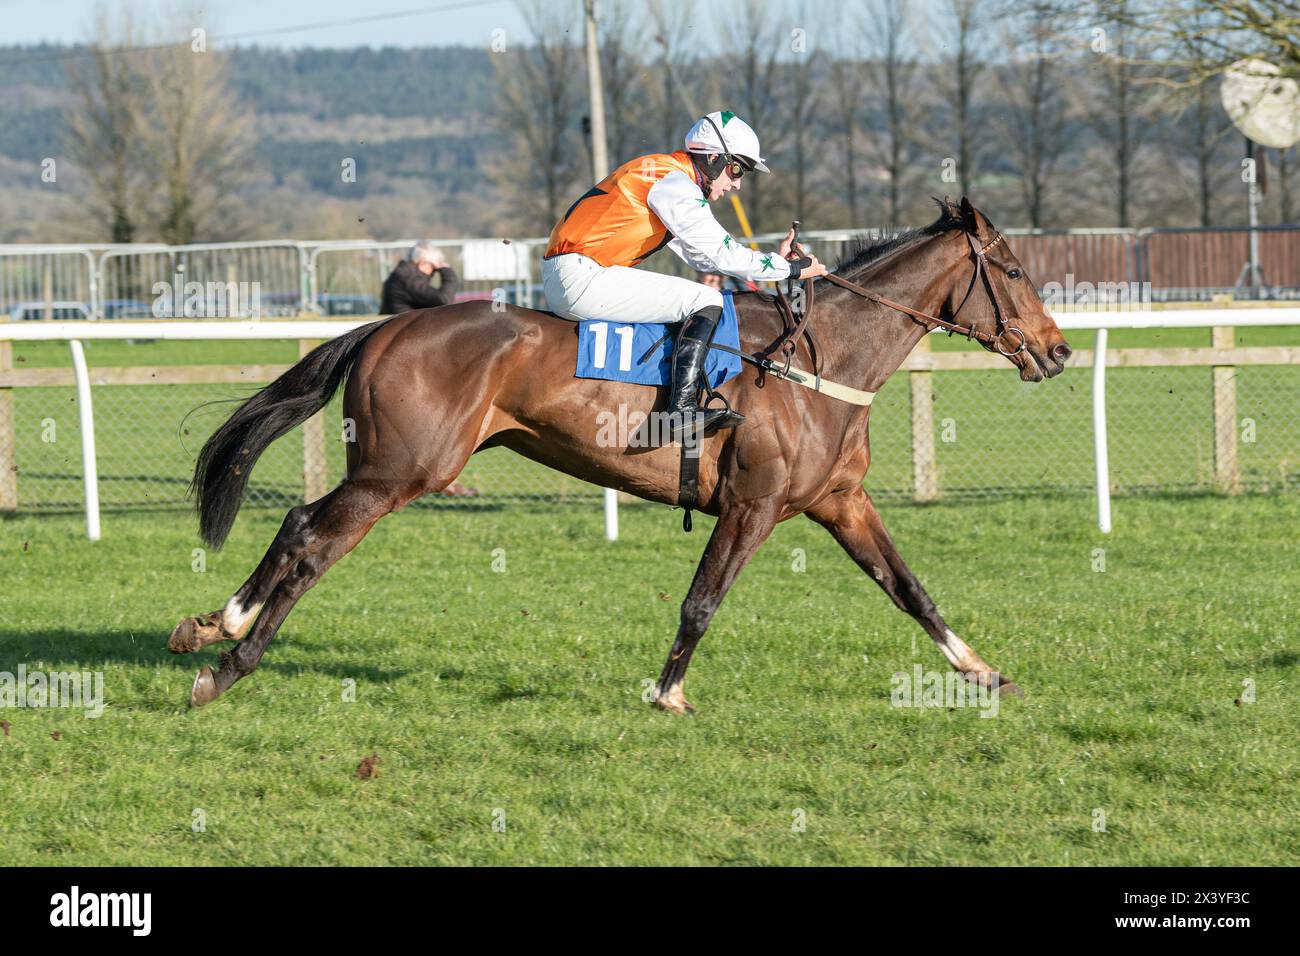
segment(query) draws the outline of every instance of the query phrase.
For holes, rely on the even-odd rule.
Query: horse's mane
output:
[[[878,262],[923,240],[956,228],[964,228],[960,214],[951,204],[936,198],[935,202],[940,206],[940,216],[930,225],[903,231],[885,239],[873,241],[866,238],[851,240],[846,246],[832,271],[841,275],[848,271],[856,271]]]

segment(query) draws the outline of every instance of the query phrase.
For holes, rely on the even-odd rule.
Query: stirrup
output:
[[[707,436],[721,429],[737,427],[746,421],[745,417],[734,410],[726,396],[715,390],[709,381],[706,371],[701,377],[701,381],[704,397],[700,407],[707,414],[721,412],[721,414],[711,419],[706,418],[703,435]],[[723,404],[719,410],[708,407],[715,399]]]
[[[711,408],[698,406],[672,413],[676,418],[668,432],[667,441],[681,443],[688,437],[695,438],[706,437],[721,429],[736,427],[745,422],[745,417],[729,408]]]
[[[706,421],[704,435],[708,436],[719,430],[737,427],[745,422],[746,418],[741,414],[729,408],[722,409],[709,409],[710,412],[716,411],[721,413],[718,418]]]

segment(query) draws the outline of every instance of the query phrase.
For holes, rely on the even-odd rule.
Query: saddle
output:
[[[782,320],[782,332],[767,348],[752,354],[741,351],[733,291],[723,291],[723,313],[711,341],[702,381],[705,394],[701,406],[728,401],[715,389],[739,375],[744,360],[759,368],[758,387],[764,386],[767,373],[819,391],[828,391],[833,384],[821,380],[821,359],[808,324],[812,302],[812,281],[807,281],[801,291],[795,291],[793,281],[789,297],[779,283],[776,295],[769,298]],[[578,321],[575,377],[657,386],[670,384],[673,342],[678,326],[661,323],[614,323],[604,319]],[[698,442],[691,447],[682,444],[679,466],[678,504],[683,510],[683,529],[692,531],[691,513],[698,505]],[[806,341],[813,372],[791,367],[801,339]]]
[[[578,321],[575,376],[580,377],[654,386],[668,385],[671,377],[672,354],[677,325],[661,323],[619,323],[597,319]],[[730,292],[724,292],[723,314],[715,331],[703,376],[709,387],[716,388],[738,375],[742,367],[737,316]]]

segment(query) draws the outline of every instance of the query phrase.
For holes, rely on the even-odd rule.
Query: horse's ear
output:
[[[967,197],[963,196],[960,205],[960,215],[966,232],[973,236],[978,237],[979,229],[976,213],[974,208]]]

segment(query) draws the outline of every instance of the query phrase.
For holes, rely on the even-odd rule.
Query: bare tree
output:
[[[1015,164],[1025,214],[1031,227],[1043,227],[1047,213],[1047,197],[1051,178],[1067,147],[1063,134],[1066,115],[1061,60],[1067,50],[1061,39],[1065,16],[1060,0],[1014,0],[1000,11],[1005,46],[1012,52],[1011,62],[997,69],[1004,98],[997,118],[1005,133],[1004,143]]]
[[[1138,39],[1129,12],[1131,0],[1099,0],[1103,5],[1103,17],[1099,25],[1104,32],[1098,41],[1095,74],[1100,95],[1092,98],[1089,119],[1103,142],[1109,144],[1111,169],[1114,185],[1115,226],[1128,227],[1132,222],[1132,201],[1137,155],[1148,126],[1146,121],[1151,107],[1150,84],[1143,81],[1151,74],[1144,74],[1135,62]]]
[[[788,71],[790,94],[787,114],[791,122],[790,130],[793,158],[793,198],[794,218],[803,221],[810,215],[808,188],[811,132],[817,108],[817,95],[814,77],[818,56],[815,44],[805,27],[796,27],[790,39],[790,47],[793,58]],[[801,15],[799,19],[801,23],[809,23],[808,19]]]
[[[170,243],[188,243],[198,238],[229,239],[238,231],[234,201],[251,141],[251,116],[237,100],[226,81],[224,57],[206,49],[206,35],[192,32],[197,14],[177,16],[172,33],[184,33],[186,41],[170,44],[136,30],[127,7],[120,10],[113,25],[105,8],[97,9],[88,69],[70,60],[69,71],[75,98],[67,123],[72,158],[85,170],[91,185],[92,207],[115,243],[155,237]]]
[[[773,85],[778,55],[781,49],[780,27],[773,17],[771,4],[758,0],[741,0],[730,20],[730,28],[725,37],[728,61],[732,66],[730,75],[739,104],[741,117],[760,134],[766,127],[766,120],[776,112]],[[751,177],[754,181],[746,201],[749,216],[756,232],[761,231],[764,190],[758,177]]]
[[[158,234],[166,243],[183,244],[202,239],[230,238],[243,228],[231,199],[245,177],[247,160],[252,141],[252,117],[238,101],[227,80],[224,56],[206,49],[206,41],[194,36],[190,40],[151,50],[147,57],[147,97],[136,121],[146,173],[158,186],[149,203]]]
[[[1184,109],[1192,121],[1186,125],[1186,142],[1196,157],[1199,219],[1204,226],[1214,221],[1213,206],[1221,181],[1217,151],[1229,128],[1223,117],[1212,82],[1237,61],[1249,57],[1259,57],[1277,66],[1281,76],[1300,80],[1300,4],[1294,0],[1095,0],[1094,15],[1100,25],[1117,27],[1127,42],[1115,57],[1127,65],[1129,83],[1170,87],[1183,94]],[[1289,185],[1281,199],[1283,218],[1290,218]]]
[[[840,147],[842,179],[849,227],[859,226],[859,199],[858,170],[862,105],[865,98],[865,74],[861,48],[861,34],[852,21],[850,12],[841,4],[837,9],[834,18],[839,28],[830,32],[828,74],[836,121],[832,132]]]
[[[886,180],[886,213],[888,225],[894,226],[902,224],[902,194],[907,176],[913,136],[911,129],[914,118],[914,96],[916,92],[916,58],[911,43],[912,29],[907,18],[906,0],[872,0],[865,27],[867,42],[865,71],[869,79],[868,88],[876,92],[880,99],[881,120],[874,135],[869,140],[875,161],[883,169]]]
[[[1278,150],[1278,162],[1279,220],[1281,224],[1291,224],[1295,217],[1295,212],[1291,179],[1293,175],[1295,166],[1295,146],[1287,149]]]
[[[143,179],[138,161],[137,124],[144,94],[142,78],[129,51],[138,37],[128,10],[123,9],[116,27],[110,24],[107,10],[100,6],[95,13],[94,36],[86,62],[70,57],[67,65],[74,101],[67,114],[67,137],[69,156],[84,171],[90,185],[89,211],[100,221],[110,242],[130,243],[136,236]]]
[[[979,159],[976,140],[975,94],[977,82],[987,66],[983,46],[985,39],[985,26],[989,19],[989,6],[986,0],[945,0],[943,16],[946,52],[937,82],[950,111],[949,131],[955,151],[957,181],[962,195],[969,195]]]
[[[698,98],[691,90],[679,84],[691,84],[694,73],[694,60],[690,44],[693,33],[691,19],[686,15],[682,0],[651,0],[648,9],[655,43],[658,48],[660,81],[657,98],[653,101],[658,124],[659,141],[664,149],[676,148],[684,132],[698,116],[689,115],[698,107]]]
[[[571,39],[577,35],[574,6],[551,4],[543,0],[528,0],[520,6],[533,37],[533,46],[495,55],[499,109],[495,119],[511,146],[494,172],[498,183],[523,212],[523,226],[531,231],[545,233],[551,229],[573,197],[569,194],[585,165],[574,122],[582,112],[576,101],[583,72],[579,52]]]
[[[598,24],[602,79],[606,101],[606,123],[611,165],[615,166],[630,159],[639,130],[635,121],[642,102],[637,93],[645,67],[633,39],[642,28],[637,9],[625,0],[601,0],[598,10]]]
[[[1163,76],[1163,81],[1192,86],[1223,73],[1231,64],[1243,58],[1258,56],[1276,64],[1283,75],[1300,79],[1300,3],[1292,0],[1096,0],[1101,20],[1123,23],[1144,39],[1142,47],[1131,52],[1134,62],[1171,71]]]
[[[1163,136],[1161,143],[1175,167],[1182,166],[1187,155],[1193,158],[1195,187],[1200,226],[1214,225],[1215,199],[1224,186],[1235,179],[1236,167],[1223,161],[1223,148],[1233,128],[1227,114],[1223,109],[1213,82],[1207,79],[1190,88],[1179,88],[1170,101],[1179,108],[1170,131]]]

